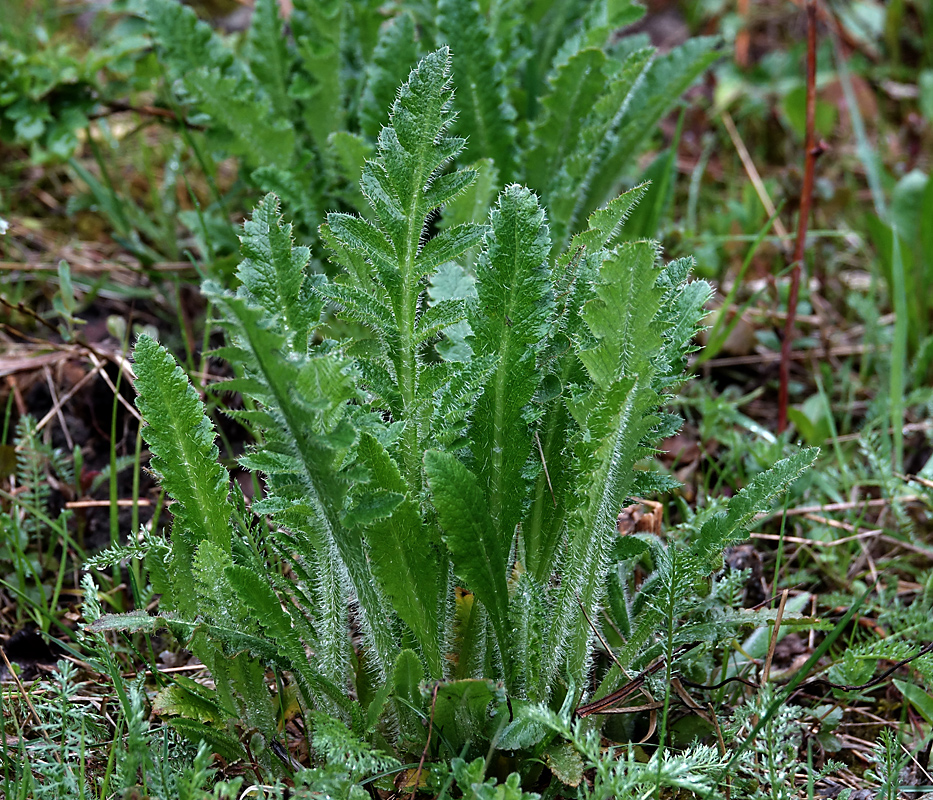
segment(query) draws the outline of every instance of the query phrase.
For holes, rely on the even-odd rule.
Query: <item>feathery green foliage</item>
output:
[[[48,631],[52,625],[54,612],[69,564],[67,548],[71,542],[68,523],[72,511],[62,510],[56,519],[51,518],[49,504],[52,494],[53,481],[59,481],[65,486],[73,486],[75,482],[73,465],[64,452],[43,441],[35,419],[28,414],[21,417],[16,426],[14,445],[9,455],[15,454],[15,468],[11,471],[15,478],[18,491],[14,494],[4,493],[3,501],[9,505],[0,517],[0,567],[3,571],[2,586],[16,598],[14,605],[17,623],[21,624],[28,618],[41,630]],[[53,558],[58,541],[64,542],[65,551],[60,558]],[[58,572],[49,580],[52,570]]]
[[[212,203],[177,215],[209,261],[233,245],[227,210],[243,202],[242,192],[275,192],[287,205],[320,270],[327,267],[326,248],[316,234],[330,209],[369,213],[358,183],[365,163],[371,157],[396,91],[418,59],[446,44],[458,58],[451,79],[456,91],[454,133],[467,141],[457,159],[462,166],[488,162],[504,184],[518,182],[535,190],[548,210],[554,251],[559,252],[599,206],[638,179],[636,160],[657,130],[657,123],[716,56],[712,39],[696,38],[658,58],[639,36],[617,39],[618,30],[640,18],[644,10],[629,0],[592,0],[543,4],[535,0],[443,0],[437,4],[406,0],[387,5],[373,0],[294,0],[286,13],[276,0],[258,0],[243,37],[225,37],[180,0],[140,0],[127,6],[102,11],[113,26],[103,45],[80,56],[61,46],[0,42],[0,139],[28,146],[35,161],[68,159],[84,140],[99,141],[92,122],[125,108],[127,91],[154,97],[155,119],[180,130],[175,158],[207,178]],[[88,186],[89,196],[142,261],[178,260],[181,251],[175,226],[175,170],[169,170],[150,214],[107,173],[106,161],[99,157],[101,178],[72,158],[71,166]],[[224,191],[218,164],[235,157],[239,181]],[[488,195],[481,215],[484,219],[494,198]]]
[[[752,483],[723,516],[710,519],[692,550],[642,542],[635,551],[618,550],[616,515],[632,494],[672,484],[649,469],[655,445],[680,425],[662,406],[680,381],[709,290],[704,282],[688,283],[689,261],[660,262],[655,244],[623,241],[624,220],[643,190],[633,190],[590,215],[586,229],[555,256],[544,208],[533,191],[513,183],[501,191],[487,221],[432,227],[436,211],[468,190],[478,172],[449,166],[465,145],[449,132],[454,119],[449,52],[444,47],[422,59],[401,88],[360,182],[368,214],[331,213],[321,232],[340,274],[329,280],[310,270],[308,249],[295,246],[274,197],[266,197],[245,227],[237,293],[206,285],[229,337],[222,354],[238,375],[224,386],[249,400],[237,415],[258,438],[240,464],[262,475],[263,494],[251,506],[271,527],[251,526],[222,466],[200,401],[163,348],[142,337],[135,350],[140,399],[155,469],[174,501],[172,542],[150,550],[147,562],[177,613],[103,618],[94,630],[170,630],[200,653],[218,685],[216,706],[241,715],[242,724],[274,737],[255,664],[292,673],[304,706],[341,717],[359,738],[377,733],[402,755],[421,751],[429,734],[417,720],[434,717],[442,758],[478,754],[501,735],[513,747],[547,747],[546,726],[528,721],[540,703],[575,708],[593,670],[593,621],[632,554],[654,550],[658,574],[633,598],[609,597],[631,635],[623,654],[627,667],[675,649],[674,616],[688,610],[713,555],[747,528],[756,512],[803,470],[813,454],[795,455]],[[347,323],[345,340],[330,340],[325,303]],[[463,345],[449,361],[439,343],[455,324]],[[683,787],[684,766],[667,759],[655,769]],[[715,641],[721,634],[699,619],[689,633]],[[236,733],[232,719],[209,725],[216,739]],[[361,668],[353,669],[354,627],[362,632]],[[518,721],[501,722],[505,700],[519,707]],[[345,698],[347,685],[361,701]]]
[[[237,797],[244,781],[239,777],[207,789],[216,771],[211,765],[213,748],[220,752],[222,744],[215,746],[209,735],[199,736],[200,742],[195,748],[174,732],[150,722],[148,698],[141,679],[128,683],[122,682],[112,643],[99,633],[88,630],[78,634],[82,645],[82,658],[102,674],[115,678],[121,706],[117,714],[87,702],[92,686],[78,680],[78,668],[71,661],[61,660],[49,680],[32,682],[26,701],[7,691],[0,695],[0,704],[5,731],[17,730],[17,740],[5,735],[0,744],[0,790],[8,800],[65,800],[144,795],[165,800],[201,800]],[[85,592],[84,615],[90,624],[98,621],[101,603],[91,577],[86,574],[81,583]],[[234,740],[228,755],[234,758],[242,751]],[[97,769],[102,758],[108,763],[102,777]],[[206,734],[206,727],[197,722],[195,731]],[[227,715],[216,709],[213,716],[222,720]],[[116,737],[111,726],[115,715],[118,720]],[[201,700],[201,709],[208,707],[208,701]],[[171,686],[181,695],[181,685]]]
[[[145,14],[155,46],[172,82],[171,90],[191,120],[207,127],[213,149],[239,156],[254,187],[277,192],[300,218],[304,235],[313,234],[328,207],[341,202],[366,212],[354,185],[387,120],[386,111],[412,66],[432,49],[449,46],[457,59],[450,78],[456,90],[454,133],[466,140],[457,157],[462,165],[488,158],[504,184],[519,181],[538,192],[550,212],[556,250],[631,176],[635,158],[663,114],[715,57],[712,39],[695,39],[659,58],[625,40],[612,43],[612,32],[638,19],[644,11],[633,3],[602,0],[556,4],[550,9],[530,0],[483,4],[474,0],[438,2],[437,6],[403,1],[379,12],[373,0],[297,1],[287,22],[293,36],[283,37],[285,23],[274,0],[258,2],[243,48],[236,50],[176,0],[145,0]]]

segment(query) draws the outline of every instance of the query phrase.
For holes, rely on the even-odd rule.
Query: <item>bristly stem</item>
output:
[[[807,230],[812,200],[815,166],[816,159],[823,149],[815,143],[815,123],[816,41],[817,8],[816,0],[807,0],[807,53],[805,159],[802,190],[787,315],[781,349],[778,421],[778,433],[783,432],[787,426],[788,390],[792,340],[795,328],[795,319]]]

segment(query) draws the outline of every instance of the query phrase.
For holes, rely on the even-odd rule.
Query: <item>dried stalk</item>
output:
[[[806,236],[812,201],[815,166],[816,159],[822,150],[815,140],[816,39],[817,9],[816,0],[806,0],[807,20],[806,126],[805,139],[805,161],[803,182],[788,306],[781,351],[780,374],[778,432],[783,432],[787,426],[788,388],[791,356],[791,348],[795,327],[795,316],[799,293],[800,278],[805,251]]]

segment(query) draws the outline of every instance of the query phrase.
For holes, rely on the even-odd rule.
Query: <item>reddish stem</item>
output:
[[[781,351],[778,420],[778,433],[783,432],[787,426],[788,390],[792,343],[795,330],[795,322],[800,280],[805,251],[806,237],[812,201],[815,166],[816,159],[822,149],[816,145],[814,128],[816,96],[816,34],[817,12],[816,0],[806,0],[807,19],[806,123],[804,172],[790,289],[787,312]]]

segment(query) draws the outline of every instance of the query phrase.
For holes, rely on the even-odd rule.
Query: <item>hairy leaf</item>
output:
[[[445,47],[423,58],[400,89],[392,109],[389,126],[379,132],[376,157],[364,167],[361,186],[376,218],[372,222],[337,213],[328,216],[328,232],[345,252],[363,251],[375,270],[371,278],[358,273],[359,289],[372,293],[391,313],[391,318],[374,327],[381,346],[369,354],[371,373],[381,380],[380,396],[397,400],[392,409],[404,424],[399,465],[412,492],[421,491],[421,452],[433,401],[431,390],[421,384],[427,379],[428,369],[421,346],[425,335],[417,328],[424,300],[424,280],[443,263],[454,259],[479,242],[483,229],[472,222],[446,229],[432,239],[424,240],[427,223],[439,206],[465,189],[475,176],[469,170],[443,174],[446,163],[462,151],[463,140],[446,135],[454,116],[451,101],[449,53]],[[365,314],[365,304],[345,295],[340,299],[345,315],[372,323],[373,317]]]
[[[549,328],[554,307],[551,285],[545,265],[550,246],[544,214],[532,192],[514,184],[503,191],[491,216],[491,228],[477,267],[477,301],[472,306],[469,321],[474,334],[471,344],[478,356],[491,356],[495,365],[485,383],[473,415],[469,433],[473,463],[480,466],[490,514],[502,540],[510,542],[522,513],[520,498],[525,498],[528,486],[522,472],[532,448],[532,433],[526,418],[528,406],[538,389],[542,376],[536,357]]]
[[[292,65],[283,22],[279,14],[279,3],[275,0],[256,0],[248,36],[250,68],[271,99],[272,107],[277,115],[290,118],[292,109],[292,101],[288,94],[288,83]]]
[[[359,601],[364,624],[372,637],[380,668],[385,669],[394,657],[397,647],[389,626],[386,604],[372,578],[359,535],[342,525],[341,516],[349,483],[337,467],[343,451],[354,443],[355,433],[347,418],[346,400],[356,396],[346,360],[335,354],[320,354],[311,359],[297,353],[287,360],[277,356],[288,348],[283,335],[272,329],[265,313],[242,300],[213,290],[213,296],[232,325],[239,359],[248,368],[262,389],[253,396],[271,411],[276,424],[269,433],[300,462],[301,470],[293,490],[301,493],[296,497],[287,497],[294,513],[300,513],[339,553]]]
[[[366,87],[361,100],[360,115],[363,130],[367,136],[375,138],[383,126],[388,123],[389,114],[398,86],[405,80],[417,59],[417,45],[415,39],[415,29],[413,17],[407,13],[401,13],[382,28],[373,56],[367,71]]]
[[[244,223],[244,232],[241,238],[241,252],[244,257],[237,270],[237,276],[252,299],[272,314],[282,316],[287,329],[298,335],[299,349],[303,349],[308,330],[319,321],[321,304],[309,295],[306,271],[310,257],[310,250],[306,247],[293,247],[292,225],[285,224],[279,211],[279,204],[274,195],[267,195],[257,206],[250,219]]]
[[[174,570],[173,580],[177,583],[175,596],[187,611],[194,598],[190,560],[199,542],[208,540],[225,553],[230,551],[232,506],[228,499],[229,476],[218,460],[219,451],[214,441],[213,428],[205,413],[203,404],[182,370],[167,351],[147,335],[142,335],[134,348],[137,378],[137,406],[147,423],[143,435],[152,452],[151,467],[175,502],[172,509],[175,520],[172,555]]]
[[[330,134],[343,127],[345,112],[342,101],[346,82],[341,51],[346,33],[346,3],[297,0],[291,22],[301,71],[291,83],[290,94],[302,100],[302,117],[319,150],[323,149]]]
[[[661,292],[655,288],[658,271],[655,265],[657,254],[656,245],[646,242],[621,245],[610,261],[605,262],[596,291],[598,295],[587,303],[582,315],[591,332],[599,340],[594,346],[582,350],[579,355],[594,383],[602,389],[607,389],[621,376],[633,376],[649,369],[654,355],[660,347],[661,337],[652,323],[660,305]]]
[[[715,515],[704,524],[700,531],[696,544],[699,556],[709,561],[720,554],[722,549],[745,538],[749,527],[757,514],[765,510],[773,497],[784,491],[814,463],[819,452],[818,448],[806,448],[778,462],[755,478],[730,500],[728,509]]]
[[[583,124],[603,90],[606,78],[604,72],[606,57],[600,49],[588,48],[577,52],[564,64],[559,67],[551,80],[551,90],[543,100],[544,113],[534,128],[534,147],[528,155],[527,177],[532,186],[543,190],[548,186],[553,175],[576,144]]]
[[[609,75],[605,88],[581,124],[579,134],[566,158],[548,178],[545,196],[554,226],[554,237],[557,245],[563,245],[568,235],[578,229],[581,219],[589,216],[591,226],[594,207],[586,202],[587,192],[598,174],[604,180],[606,144],[612,137],[624,118],[633,94],[633,89],[638,86],[651,62],[652,51],[646,48],[632,52],[620,63],[614,60],[607,61],[605,70]],[[620,173],[614,176],[615,181],[622,179],[624,175]]]
[[[583,434],[574,442],[575,503],[567,521],[569,528],[569,552],[566,559],[552,627],[552,640],[544,675],[552,674],[565,647],[571,676],[582,682],[589,662],[590,630],[580,624],[580,603],[592,617],[602,594],[617,514],[632,489],[635,462],[647,453],[643,443],[657,421],[654,416],[660,400],[653,386],[663,339],[656,320],[665,291],[657,283],[659,275],[654,244],[638,243],[620,246],[603,261],[595,288],[596,296],[584,307],[583,318],[596,343],[577,352],[594,384],[592,389],[568,400],[568,405]]]
[[[345,699],[342,693],[333,693],[330,687],[321,681],[316,671],[311,668],[303,644],[294,627],[291,618],[282,607],[281,602],[266,582],[249,568],[232,564],[225,571],[226,575],[241,601],[248,605],[256,615],[260,624],[277,644],[280,654],[295,675],[307,703],[311,705],[323,691],[331,701],[344,705]]]
[[[507,95],[502,64],[498,49],[476,0],[440,0],[438,4],[438,27],[456,56],[453,76],[456,89],[455,104],[459,112],[456,129],[468,139],[464,156],[469,160],[491,158],[504,179],[511,179],[515,171],[516,130],[513,121],[515,114]]]
[[[634,84],[625,102],[625,113],[614,128],[614,132],[606,139],[598,173],[594,173],[587,187],[587,196],[580,209],[584,214],[604,201],[646,138],[652,134],[659,119],[700,74],[718,57],[715,47],[715,40],[708,38],[695,38],[654,61],[641,79]]]
[[[373,573],[381,583],[401,619],[410,626],[423,650],[431,675],[437,679],[444,674],[444,660],[441,638],[442,627],[440,615],[443,604],[443,593],[446,589],[446,574],[441,565],[441,543],[423,522],[418,504],[405,496],[407,489],[397,466],[383,446],[371,435],[363,433],[357,450],[360,461],[370,472],[370,483],[402,498],[387,515],[364,527],[364,536],[369,547]]]
[[[451,454],[438,451],[429,451],[424,456],[425,466],[433,502],[437,510],[445,535],[444,539],[452,555],[456,572],[466,580],[468,586],[487,609],[495,632],[501,656],[506,666],[507,684],[512,682],[508,619],[508,592],[506,581],[511,534],[505,537],[498,530],[489,512],[483,490],[477,478]]]

